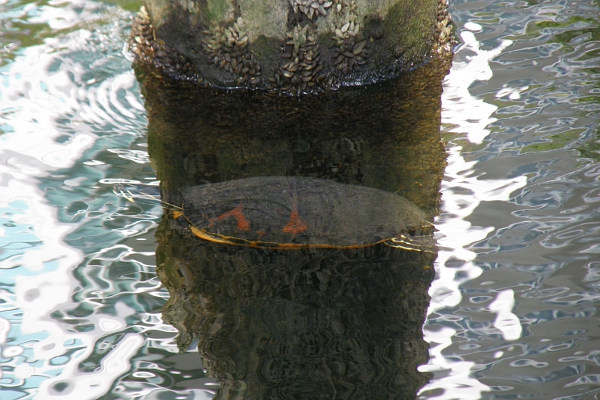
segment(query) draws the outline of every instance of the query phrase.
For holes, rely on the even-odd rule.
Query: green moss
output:
[[[275,70],[278,68],[280,59],[279,56],[279,52],[280,42],[276,39],[272,38],[268,38],[263,35],[258,38],[253,44],[251,50],[256,57],[261,60],[261,66],[263,74],[267,76],[272,76]]]
[[[285,39],[286,26],[287,22],[289,5],[287,1],[277,0],[244,0],[239,3],[240,11],[245,21],[250,42],[254,42],[260,35],[281,39]]]
[[[572,144],[579,139],[581,135],[586,130],[582,129],[572,129],[561,133],[550,136],[546,138],[545,142],[540,143],[536,143],[523,147],[520,152],[522,154],[524,153],[539,152],[555,150],[564,148],[564,147]]]
[[[142,5],[142,1],[140,0],[103,0],[104,3],[111,4],[117,4],[127,11],[135,12],[139,10],[140,6]]]
[[[547,21],[549,20],[535,22],[535,26],[540,29],[549,28],[564,27],[568,27],[574,24],[582,22],[589,24],[595,23],[594,19],[590,18],[586,18],[579,16],[574,16],[562,22],[556,21]]]
[[[231,0],[207,0],[206,4],[205,15],[206,19],[210,22],[218,22],[222,21],[227,20],[228,14],[232,13],[233,9],[233,5]]]
[[[597,28],[597,24],[595,20],[591,18],[586,18],[579,16],[573,16],[567,19],[559,21],[551,20],[532,21],[527,24],[525,37],[522,35],[517,38],[520,40],[531,38],[538,37],[542,31],[547,31],[553,33],[552,39],[549,41],[567,45],[576,37],[586,34],[591,34],[590,40],[598,40],[600,37],[600,29]],[[566,52],[571,51],[569,47],[562,50]],[[507,37],[510,39],[515,39],[516,37]],[[541,15],[542,18],[549,16]]]
[[[393,6],[389,10],[383,21],[383,25],[384,33],[387,38],[387,44],[388,50],[394,52],[396,57],[400,55],[399,52],[404,52],[406,58],[412,59],[427,52],[431,45],[430,38],[434,28],[432,21],[437,21],[435,17],[437,9],[437,1],[421,2],[420,3],[399,1]]]
[[[577,149],[582,157],[589,158],[595,161],[600,161],[600,140],[598,139],[599,135],[600,128],[597,128],[594,134],[594,139],[590,140],[581,147]]]

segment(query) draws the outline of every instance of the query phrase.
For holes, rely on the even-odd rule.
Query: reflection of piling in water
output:
[[[411,399],[427,379],[417,371],[417,366],[427,361],[427,347],[421,332],[429,299],[427,290],[432,279],[434,254],[400,250],[383,245],[357,250],[263,250],[207,243],[191,236],[176,220],[165,219],[159,230],[159,247],[157,251],[158,274],[172,296],[163,311],[164,319],[180,329],[180,346],[186,349],[192,336],[198,337],[205,368],[222,382],[216,399],[322,398]]]
[[[423,236],[431,251],[411,251],[382,244],[357,250],[311,249],[297,250],[259,249],[210,243],[193,236],[180,220],[164,219],[159,230],[158,275],[172,295],[164,310],[165,319],[180,330],[180,347],[185,350],[194,336],[200,339],[199,348],[208,371],[222,382],[217,399],[339,398],[374,399],[413,399],[426,379],[416,368],[427,360],[427,348],[421,330],[429,300],[427,290],[433,277],[432,265],[436,254],[433,236]],[[440,199],[439,189],[446,158],[439,132],[442,82],[450,67],[450,52],[434,53],[426,64],[386,82],[325,92],[314,96],[287,97],[267,90],[222,90],[160,79],[142,63],[137,71],[142,82],[149,119],[149,153],[162,187],[163,200],[178,205],[183,203],[178,189],[196,185],[263,176],[304,176],[376,188],[400,194],[422,209],[430,222],[437,213]],[[363,204],[376,210],[379,204]]]
[[[373,187],[401,194],[432,216],[437,213],[441,178],[445,164],[445,155],[439,132],[442,80],[447,72],[450,60],[439,58],[390,82],[362,88],[348,88],[332,93],[301,98],[275,97],[261,91],[241,91],[227,92],[204,88],[179,86],[173,87],[149,77],[143,82],[149,119],[149,136],[150,156],[161,180],[166,201],[178,201],[169,197],[183,187],[255,176],[308,176]]]

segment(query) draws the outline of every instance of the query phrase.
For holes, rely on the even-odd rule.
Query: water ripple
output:
[[[600,332],[594,321],[597,310],[600,274],[598,266],[598,165],[600,146],[596,135],[600,114],[597,65],[599,60],[598,5],[592,2],[561,1],[545,2],[511,2],[456,0],[451,11],[463,38],[444,88],[442,123],[449,150],[449,165],[443,187],[444,209],[437,222],[441,248],[437,264],[438,277],[431,289],[432,301],[425,332],[432,347],[429,369],[437,374],[421,394],[422,399],[489,399],[533,397],[546,398],[585,398],[598,391],[594,375],[589,368],[597,368],[597,359],[592,357]],[[491,307],[501,293],[512,293],[502,308]],[[496,183],[503,196],[487,198]],[[464,385],[456,385],[456,377],[460,376]]]
[[[2,351],[2,392],[17,398],[52,398],[96,399],[102,397],[121,382],[141,396],[161,392],[163,384],[176,391],[179,384],[176,379],[157,380],[147,366],[139,367],[144,358],[163,358],[177,351],[172,330],[157,315],[166,295],[154,273],[154,230],[161,212],[159,204],[122,208],[122,201],[112,193],[112,181],[154,182],[156,177],[148,164],[144,133],[147,122],[137,83],[124,50],[131,15],[118,8],[88,1],[51,4],[5,3],[0,5],[0,21],[11,28],[0,34],[0,43],[9,42],[0,53],[0,168],[0,220],[3,224],[0,234],[0,269],[0,347]],[[168,371],[181,369],[179,358],[175,356]],[[30,38],[23,36],[17,26],[30,28]],[[202,371],[187,373],[188,378],[202,375]],[[164,339],[147,342],[147,335]],[[135,371],[143,374],[130,378]]]

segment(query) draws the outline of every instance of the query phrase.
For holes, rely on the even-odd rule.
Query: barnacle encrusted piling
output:
[[[319,75],[319,72],[324,68],[320,60],[320,53],[318,44],[309,29],[309,25],[301,27],[297,24],[292,31],[287,33],[286,52],[281,54],[281,56],[285,62],[276,72],[273,77],[269,78],[269,90],[297,96],[304,93],[313,93],[323,90],[324,75]]]
[[[134,18],[132,26],[132,30],[129,42],[129,48],[134,53],[136,61],[143,64],[151,66],[155,72],[156,76],[160,77],[164,75],[176,80],[194,81],[201,84],[202,79],[198,73],[194,63],[156,37],[156,32],[149,15],[145,6],[142,6],[140,10]]]
[[[386,80],[411,69],[433,56],[446,57],[452,54],[453,34],[451,20],[447,10],[447,0],[424,0],[420,2],[389,1],[343,0],[148,0],[134,19],[130,43],[136,64],[151,68],[153,74],[214,87],[259,89],[281,94],[295,96],[339,89],[344,86],[354,86]]]
[[[319,15],[325,16],[327,13],[327,9],[333,4],[332,1],[326,0],[289,0],[292,7],[293,12],[296,13],[300,12],[306,15],[310,19]]]
[[[248,48],[249,39],[247,35],[244,18],[239,17],[230,26],[224,27],[215,24],[211,25],[210,29],[204,31],[205,38],[203,42],[204,49],[214,64],[214,65],[230,74],[235,76],[235,81],[237,85],[248,84],[253,87],[259,83],[261,74],[260,67],[253,55]]]

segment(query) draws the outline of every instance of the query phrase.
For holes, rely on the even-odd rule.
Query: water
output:
[[[0,5],[3,26],[0,81],[1,177],[1,262],[0,341],[2,345],[0,397],[7,400],[25,398],[101,398],[110,392],[109,398],[159,398],[164,391],[168,399],[181,392],[190,397],[203,398],[202,371],[186,369],[187,362],[196,354],[178,355],[173,340],[175,329],[161,321],[158,311],[168,295],[156,277],[154,255],[156,247],[154,231],[162,211],[158,205],[122,206],[125,201],[115,196],[112,191],[115,181],[155,182],[154,172],[149,164],[144,130],[147,124],[143,104],[125,47],[131,14],[116,7],[94,2],[79,2],[55,4],[10,2]]]
[[[430,345],[430,362],[419,369],[434,375],[418,396],[424,399],[500,399],[504,398],[591,399],[600,394],[597,311],[600,270],[598,215],[598,91],[599,5],[590,1],[452,1],[451,11],[462,38],[443,96],[442,130],[449,158],[442,189],[443,211],[436,221],[439,253],[424,334]],[[0,399],[68,398],[211,399],[214,385],[197,366],[198,355],[193,346],[186,354],[178,354],[175,328],[162,321],[160,310],[169,295],[156,277],[154,236],[162,211],[159,205],[128,202],[111,192],[115,182],[157,184],[147,153],[145,106],[124,45],[135,3],[1,1],[0,6],[0,134]]]
[[[595,2],[454,2],[452,9],[464,42],[455,56],[454,67],[445,84],[442,118],[450,158],[443,186],[444,210],[437,221],[441,251],[437,261],[438,278],[431,287],[432,300],[425,332],[432,347],[430,363],[422,368],[434,372],[435,377],[422,393],[422,398],[498,399],[502,398],[591,399],[599,395],[597,347],[598,258],[597,201],[598,159],[596,134],[599,108],[597,103],[598,55],[597,26],[598,6]]]

